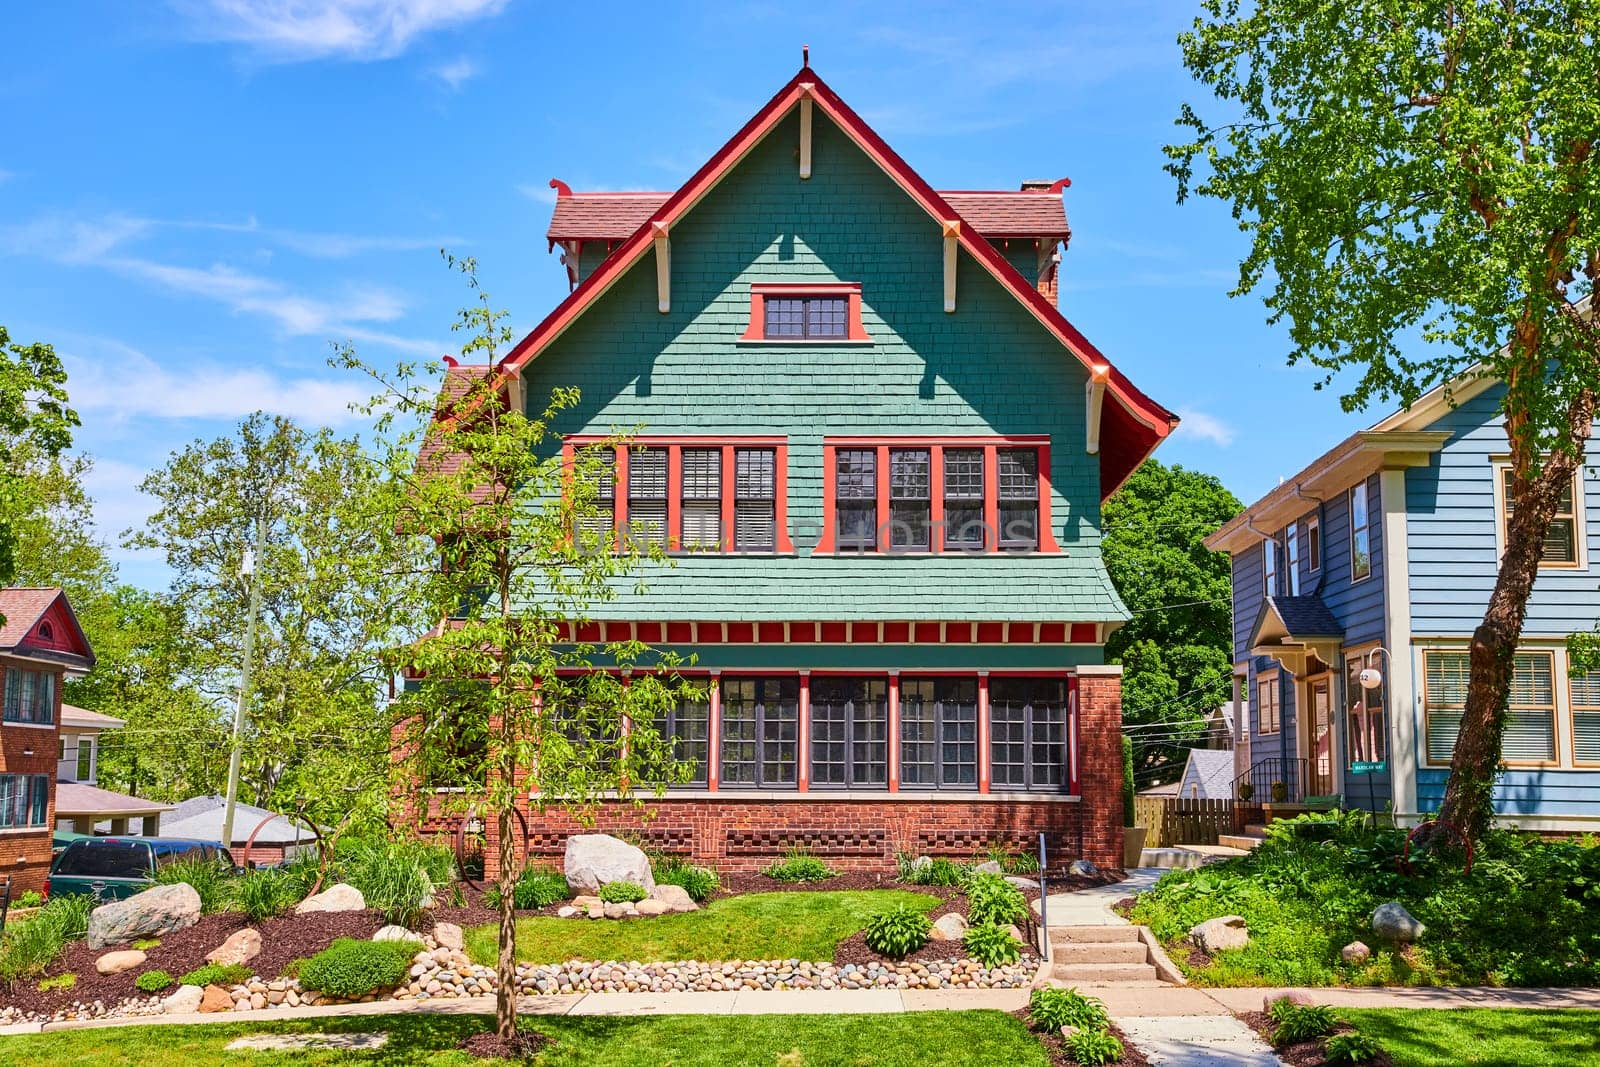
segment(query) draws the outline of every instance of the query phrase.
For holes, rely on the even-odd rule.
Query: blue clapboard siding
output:
[[[1350,492],[1346,490],[1327,500],[1321,510],[1324,563],[1324,575],[1320,591],[1321,598],[1344,628],[1346,646],[1385,640],[1383,591],[1385,563],[1381,526],[1382,505],[1380,479],[1375,475],[1367,479],[1369,540],[1371,564],[1371,575],[1357,583],[1352,581]],[[1302,591],[1318,591],[1317,587],[1302,584]]]
[[[1496,785],[1494,793],[1496,812],[1506,815],[1546,816],[1555,815],[1600,818],[1600,773],[1569,770],[1513,769],[1504,772]],[[1448,774],[1448,770],[1436,768],[1419,768],[1417,775],[1419,812],[1435,813],[1442,803]]]

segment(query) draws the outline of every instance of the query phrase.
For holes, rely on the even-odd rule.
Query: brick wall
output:
[[[1082,798],[1086,858],[1101,866],[1122,867],[1123,818],[1121,733],[1122,729],[1121,667],[1089,668],[1079,669],[1078,686],[1080,782]]]

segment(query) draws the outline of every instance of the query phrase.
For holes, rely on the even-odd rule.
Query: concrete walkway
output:
[[[1115,1020],[1130,1042],[1144,1053],[1152,1067],[1283,1067],[1283,1062],[1255,1032],[1231,1015],[1184,1017],[1163,1015],[1120,1017]]]
[[[1129,876],[1122,881],[1104,886],[1062,893],[1048,894],[1044,901],[1047,920],[1051,926],[1093,926],[1099,925],[1128,926],[1128,920],[1111,911],[1111,906],[1118,901],[1147,890],[1168,871],[1161,868],[1136,868],[1127,872]],[[1033,905],[1035,912],[1040,911],[1040,903],[1036,900]]]

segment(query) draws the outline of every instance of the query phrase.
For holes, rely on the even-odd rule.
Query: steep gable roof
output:
[[[72,668],[90,669],[95,663],[94,653],[62,589],[54,587],[13,587],[0,590],[0,616],[4,616],[4,623],[0,625],[0,651],[15,655],[56,661]]]
[[[809,67],[804,67],[677,191],[651,213],[614,252],[513,348],[500,367],[512,377],[550,345],[651,249],[654,225],[668,226],[691,210],[766,137],[791,110],[808,98],[927,213],[935,224],[954,223],[958,244],[1024,306],[1088,371],[1092,381],[1105,383],[1109,403],[1102,410],[1100,460],[1102,497],[1111,494],[1177,425],[1178,417],[1140,391],[980,234],[978,228],[912,169]]]

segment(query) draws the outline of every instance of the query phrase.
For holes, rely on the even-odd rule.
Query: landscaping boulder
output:
[[[592,907],[600,905],[603,903],[598,896],[592,895],[577,895],[571,900],[571,905],[580,910],[587,910]]]
[[[1020,889],[1031,890],[1037,890],[1041,888],[1038,881],[1030,878],[1018,876],[1006,876],[1005,881],[1015,887]]]
[[[671,910],[670,905],[662,899],[648,898],[635,903],[635,908],[640,916],[655,916],[663,914]]]
[[[999,862],[990,860],[976,865],[973,869],[974,873],[984,873],[1002,875],[1006,873],[1003,866]]]
[[[1101,873],[1099,868],[1092,862],[1085,859],[1076,859],[1069,866],[1069,874],[1082,877],[1097,877]]]
[[[1262,1010],[1270,1015],[1275,1004],[1282,1002],[1298,1007],[1308,1007],[1317,1004],[1316,999],[1310,994],[1303,991],[1291,990],[1286,992],[1268,994],[1264,999]]]
[[[611,902],[603,905],[603,913],[606,918],[613,919],[620,919],[626,917],[632,909],[631,905],[626,904],[619,902]]]
[[[617,838],[603,834],[582,834],[569,837],[566,843],[563,868],[568,885],[576,890],[594,892],[607,883],[623,881],[640,885],[647,891],[652,890],[655,885],[648,858],[642,850]]]
[[[1246,947],[1249,937],[1245,919],[1240,916],[1234,915],[1210,919],[1191,928],[1189,934],[1195,945],[1208,954]]]
[[[914,872],[918,872],[926,869],[932,866],[932,857],[925,855],[918,855],[910,864],[910,870]]]
[[[1378,936],[1395,942],[1410,942],[1418,940],[1426,930],[1425,925],[1411,915],[1405,907],[1397,902],[1389,902],[1380,906],[1374,911],[1371,922],[1372,930]]]
[[[1008,924],[1005,928],[1014,940],[1025,943],[1026,939],[1021,930],[1015,924]]]
[[[675,885],[657,885],[650,892],[649,899],[666,904],[671,911],[678,912],[691,912],[699,910],[698,906],[685,888]]]
[[[565,918],[570,918],[581,914],[580,909],[571,905],[566,905],[559,908],[556,913],[558,917]]]
[[[1344,947],[1341,951],[1341,957],[1347,963],[1363,963],[1371,957],[1371,949],[1361,941],[1354,941]]]
[[[204,988],[197,1010],[203,1013],[233,1011],[233,1000],[228,990],[216,985],[209,985]]]
[[[400,925],[390,924],[381,928],[373,935],[372,940],[376,942],[401,941],[410,941],[420,943],[424,940],[422,936]]]
[[[233,965],[246,963],[258,956],[261,950],[261,938],[258,930],[248,927],[237,931],[228,937],[224,942],[205,957],[208,962],[224,965]]]
[[[462,928],[456,924],[448,922],[440,922],[435,924],[433,931],[433,937],[440,947],[460,951],[464,946],[464,936]]]
[[[164,934],[189,927],[198,922],[201,916],[200,896],[192,886],[182,883],[153,887],[127,898],[102,905],[92,910],[88,923],[87,938],[90,949],[129,942],[135,938]]]
[[[303,914],[317,912],[336,912],[365,910],[366,903],[360,891],[353,886],[346,883],[339,883],[322,892],[306,898],[295,907],[295,914]]]
[[[107,953],[96,959],[96,969],[99,974],[108,975],[120,973],[143,965],[147,958],[145,952],[137,950],[121,950]]]
[[[965,917],[953,912],[941,916],[933,923],[929,935],[931,940],[961,941],[968,927]]]
[[[184,1014],[194,1012],[198,1010],[204,996],[204,989],[196,985],[184,985],[162,1000],[163,1011],[168,1014]]]

